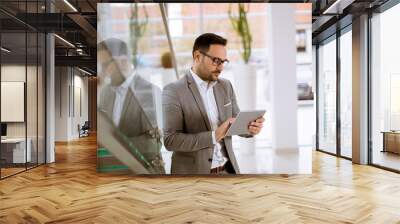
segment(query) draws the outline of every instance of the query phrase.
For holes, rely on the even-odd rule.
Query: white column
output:
[[[314,107],[314,114],[317,110],[316,105],[316,100],[317,84],[316,86],[317,79],[316,74],[317,76],[317,69],[316,71],[317,66],[316,66],[318,62],[317,61],[317,50],[315,45],[312,45],[312,89],[314,93],[314,104],[313,109]],[[312,136],[312,142],[313,148],[315,151],[316,147],[316,129],[313,130],[315,130]]]
[[[272,127],[272,147],[277,150],[282,150],[297,151],[298,147],[297,130],[297,88],[296,65],[296,50],[295,37],[296,33],[295,18],[295,9],[293,4],[274,4],[267,5],[267,53],[269,65],[270,95],[271,99],[270,110],[266,113],[271,113],[270,120],[265,121],[271,123]]]
[[[352,28],[352,71],[353,75],[352,80],[352,92],[353,96],[352,103],[352,162],[360,164],[367,164],[368,146],[368,98],[368,88],[367,75],[368,68],[367,64],[368,48],[368,41],[367,37],[368,31],[368,19],[367,15],[363,15],[353,20]]]
[[[73,95],[72,80],[71,82],[72,76],[72,68],[63,66],[64,67],[56,67],[55,70],[55,141],[68,141],[72,139],[72,131],[71,127],[72,123],[72,103]]]

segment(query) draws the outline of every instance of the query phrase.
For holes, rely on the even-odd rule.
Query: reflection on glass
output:
[[[125,42],[115,38],[110,38],[101,42],[98,46],[99,70],[100,87],[99,88],[99,102],[98,107],[99,113],[99,132],[110,132],[109,138],[99,138],[99,153],[100,157],[98,166],[100,171],[115,171],[115,169],[123,170],[128,168],[132,163],[139,162],[148,173],[156,173],[161,174],[165,173],[164,164],[161,154],[161,134],[157,120],[156,104],[155,100],[160,97],[161,91],[159,88],[140,76],[134,66],[130,52]],[[143,173],[141,169],[134,170],[130,169],[136,174]],[[126,158],[126,150],[130,153],[130,158]],[[119,143],[122,144],[123,148],[114,146]],[[108,129],[104,127],[112,127]]]
[[[336,153],[336,41],[332,40],[326,44],[319,47],[319,72],[318,70],[319,78],[319,109],[318,107],[319,115],[319,149],[332,153]]]
[[[341,102],[340,108],[341,112],[340,116],[341,124],[341,155],[351,158],[352,156],[352,49],[352,35],[351,30],[340,37],[340,64],[341,71],[340,86],[340,104]]]

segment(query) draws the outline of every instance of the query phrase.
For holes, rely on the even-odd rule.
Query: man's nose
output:
[[[215,72],[217,72],[221,73],[223,69],[216,69]]]

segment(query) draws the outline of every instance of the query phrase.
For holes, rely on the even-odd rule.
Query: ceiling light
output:
[[[78,10],[69,2],[67,1],[69,0],[64,0],[64,3],[68,5],[74,12],[78,12]]]
[[[327,14],[342,14],[344,9],[353,3],[356,0],[337,0],[327,8],[322,14],[326,15]]]
[[[12,51],[6,48],[2,47],[0,48],[2,52],[3,51],[7,53],[10,53]]]
[[[74,48],[75,48],[75,45],[74,45],[65,39],[60,36],[56,34],[53,35],[68,45]]]
[[[78,71],[79,70],[84,73],[91,76],[93,74],[89,72],[78,67]]]

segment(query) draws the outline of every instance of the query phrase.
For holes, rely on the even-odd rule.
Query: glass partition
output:
[[[371,20],[372,38],[372,57],[371,92],[371,112],[372,158],[372,164],[400,171],[400,89],[400,64],[398,61],[398,53],[400,49],[398,26],[398,21],[400,21],[400,3],[379,14],[374,14]]]
[[[28,54],[27,69],[27,97],[26,101],[27,119],[27,140],[28,144],[27,149],[31,153],[27,155],[31,158],[27,162],[28,169],[37,165],[38,155],[38,140],[37,136],[38,128],[37,130],[38,124],[38,86],[38,65],[37,67],[38,59],[38,47],[37,49],[38,41],[38,37],[37,33],[33,32],[27,32],[27,50]]]
[[[22,21],[26,19],[27,13],[39,13],[44,12],[44,5],[45,1],[0,1],[0,8],[5,11],[0,12],[0,38],[1,54],[0,61],[1,73],[0,77],[1,85],[1,121],[2,137],[0,147],[0,179],[36,166],[45,162],[45,71],[44,67],[45,63],[45,35]]]
[[[10,32],[8,33],[2,32],[1,37],[2,54],[1,61],[1,121],[3,128],[1,144],[2,168],[2,178],[26,170],[26,162],[31,162],[31,141],[27,141],[26,96],[27,87],[26,83],[27,73],[27,50],[26,46],[27,37],[25,32]]]
[[[46,83],[45,85],[46,79],[45,73],[46,57],[46,47],[45,49],[46,41],[45,34],[41,33],[38,33],[38,49],[37,80],[37,116],[38,114],[37,121],[37,161],[38,165],[45,163],[46,156],[45,135],[45,128],[46,120],[45,122],[46,114],[45,102],[46,96]]]
[[[346,32],[340,36],[340,113],[341,129],[340,133],[341,145],[340,149],[342,154],[340,155],[348,158],[352,158],[352,36],[351,27],[348,27],[351,29]]]
[[[322,150],[327,152],[336,154],[336,99],[336,54],[336,40],[334,36],[332,40],[326,43],[319,46],[318,51],[318,62],[319,67],[318,74],[318,90],[319,94],[318,97],[319,101],[318,106],[319,117],[318,130],[319,131],[318,136],[318,149]]]

